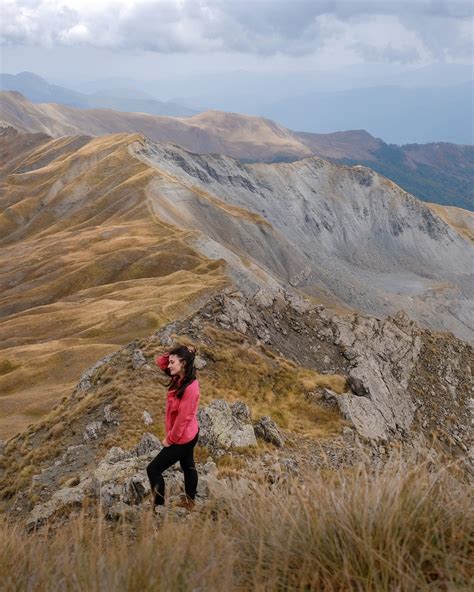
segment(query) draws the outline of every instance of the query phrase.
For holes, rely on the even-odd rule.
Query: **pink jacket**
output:
[[[165,424],[167,435],[167,439],[170,444],[185,444],[193,440],[197,433],[199,428],[197,417],[197,413],[200,395],[199,384],[197,378],[187,386],[181,399],[178,399],[175,395],[176,390],[169,390],[167,395],[165,419]],[[166,372],[168,365],[169,353],[156,358],[155,362],[162,370]]]

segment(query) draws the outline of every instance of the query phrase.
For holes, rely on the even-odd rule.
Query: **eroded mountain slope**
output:
[[[474,247],[452,212],[439,206],[432,208],[405,192],[389,180],[364,167],[335,165],[315,157],[292,163],[244,165],[230,158],[216,155],[195,155],[177,147],[138,141],[129,148],[145,162],[157,168],[161,173],[148,184],[147,193],[158,216],[184,228],[199,228],[203,234],[200,248],[209,255],[226,257],[227,249],[249,257],[278,281],[283,281],[311,295],[324,298],[376,315],[385,315],[402,309],[429,328],[452,331],[462,339],[473,340],[473,267]],[[230,228],[221,208],[212,210],[209,202],[211,196],[259,216],[274,230],[266,237],[264,225],[246,222],[239,233]],[[253,278],[247,273],[248,284],[254,288],[260,280]],[[236,278],[247,270],[234,264]],[[272,240],[280,240],[281,248],[275,247]]]

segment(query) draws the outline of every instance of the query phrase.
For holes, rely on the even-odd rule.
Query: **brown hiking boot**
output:
[[[185,496],[181,496],[180,500],[174,503],[173,502],[173,507],[178,507],[187,509],[188,511],[192,511],[196,505],[194,500],[188,496],[184,495]]]

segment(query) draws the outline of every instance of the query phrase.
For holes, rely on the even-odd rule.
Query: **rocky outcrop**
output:
[[[428,436],[431,432],[446,433],[445,438],[459,445],[460,450],[466,452],[469,446],[467,434],[471,420],[471,415],[468,398],[472,388],[472,347],[451,335],[428,331],[422,328],[402,311],[391,317],[382,319],[355,314],[338,315],[321,306],[314,306],[305,300],[281,290],[270,291],[259,289],[254,297],[247,297],[240,292],[228,293],[218,297],[223,314],[216,314],[216,322],[222,327],[242,332],[246,337],[276,347],[289,357],[322,373],[338,373],[346,376],[348,390],[340,395],[324,388],[305,396],[316,404],[339,410],[345,418],[351,422],[359,435],[370,441],[381,442],[396,438],[405,441],[419,434]]]
[[[415,406],[407,392],[409,380],[420,351],[420,328],[403,313],[399,313],[395,318],[387,320],[357,316],[346,318],[332,317],[337,330],[336,343],[351,352],[353,363],[349,373],[348,383],[353,389],[353,394],[345,394],[338,398],[340,408],[344,416],[352,421],[361,435],[373,439],[387,439],[391,436],[408,430],[414,418]]]
[[[58,512],[66,513],[76,506],[81,506],[86,497],[92,499],[99,503],[107,515],[113,515],[117,513],[117,504],[125,504],[129,506],[139,505],[150,492],[150,488],[146,471],[146,466],[162,448],[161,441],[150,433],[145,433],[138,444],[133,448],[126,451],[118,447],[111,448],[98,464],[82,472],[78,478],[76,486],[62,488],[54,492],[49,500],[34,507],[29,516],[26,526],[31,530],[41,525]],[[176,484],[177,477],[169,479],[171,485]]]
[[[52,496],[50,500],[43,504],[39,504],[33,508],[26,525],[28,530],[32,530],[44,524],[47,520],[60,511],[70,510],[74,506],[81,506],[86,495],[86,490],[90,482],[79,487],[66,488],[56,491]]]
[[[53,492],[48,500],[33,507],[27,519],[26,526],[29,531],[37,529],[50,519],[59,515],[66,516],[76,509],[81,508],[86,499],[99,505],[106,517],[113,520],[118,519],[134,520],[138,515],[150,493],[150,485],[145,468],[161,449],[162,445],[158,438],[149,433],[144,433],[138,445],[128,451],[118,447],[112,447],[96,466],[82,472],[74,486],[65,486]],[[218,478],[218,470],[216,465],[210,458],[206,463],[197,465],[199,477],[197,494],[200,499],[238,497],[248,493],[251,483],[246,477],[232,480]],[[175,464],[165,473],[167,505],[165,509],[172,508],[172,502],[183,489],[183,482],[179,465]],[[178,514],[182,514],[184,510],[178,510]]]
[[[199,440],[202,445],[207,446],[214,451],[225,450],[236,447],[255,446],[256,442],[255,434],[252,424],[246,420],[251,416],[249,412],[242,411],[242,406],[231,408],[225,400],[221,399],[213,401],[206,407],[199,410],[198,415],[198,419],[200,426],[200,431]]]

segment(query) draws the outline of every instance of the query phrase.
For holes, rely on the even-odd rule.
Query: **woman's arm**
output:
[[[167,352],[162,355],[156,358],[155,360],[155,364],[160,367],[160,368],[166,375],[171,376],[168,366],[169,360],[169,353]]]

